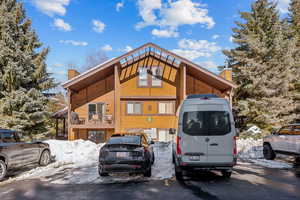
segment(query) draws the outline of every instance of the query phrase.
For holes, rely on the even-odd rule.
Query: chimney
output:
[[[74,69],[68,69],[68,80],[69,80],[79,75],[80,73]]]
[[[218,75],[225,79],[229,81],[232,81],[232,69],[230,68],[226,68]]]

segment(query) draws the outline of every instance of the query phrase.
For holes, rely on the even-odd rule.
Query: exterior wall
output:
[[[125,69],[122,69],[120,79],[121,79],[121,97],[126,96],[148,96],[146,97],[153,96],[176,96],[176,85],[175,80],[176,78],[177,70],[155,59],[151,58],[147,60],[143,59],[141,61],[130,66]],[[149,64],[149,66],[152,62],[152,66],[160,66],[163,72],[163,78],[164,78],[169,81],[167,82],[162,81],[162,86],[160,87],[139,87],[138,84],[138,66],[143,66],[144,62]],[[122,82],[123,80],[127,80],[124,82]],[[132,78],[128,77],[132,76]]]
[[[222,92],[211,86],[196,78],[190,75],[187,75],[186,84],[186,89],[187,95],[194,94],[215,94],[220,97],[223,97],[223,99],[226,95],[222,93]]]
[[[229,81],[232,81],[232,70],[230,69],[224,69],[220,74],[220,76]]]
[[[164,102],[162,101],[156,100],[158,101],[139,101],[143,104],[142,105],[143,114],[139,115],[128,115],[126,112],[126,102],[128,101],[121,101],[121,131],[125,131],[128,129],[136,129],[134,128],[140,129],[159,128],[164,129],[175,128],[175,114],[171,115],[164,115],[158,114],[158,102]],[[174,103],[175,105],[175,101],[173,101]]]

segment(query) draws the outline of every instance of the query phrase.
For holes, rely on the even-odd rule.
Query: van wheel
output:
[[[274,160],[276,156],[276,155],[272,148],[269,144],[264,144],[263,147],[263,154],[265,159],[270,160]]]
[[[0,160],[0,181],[2,181],[5,177],[7,173],[7,167],[4,161]]]
[[[232,174],[232,171],[226,170],[222,170],[221,172],[223,177],[226,178],[230,178]]]
[[[177,165],[176,167],[176,162],[175,165],[175,174],[176,178],[178,181],[182,181],[183,179],[183,173],[181,169],[180,171],[180,169]]]

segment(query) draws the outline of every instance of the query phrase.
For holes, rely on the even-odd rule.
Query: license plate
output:
[[[200,160],[200,156],[190,156],[190,160],[195,161],[199,161]]]
[[[117,152],[116,155],[116,157],[121,158],[128,157],[128,152]]]

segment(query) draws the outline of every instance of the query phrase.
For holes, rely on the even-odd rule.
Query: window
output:
[[[4,133],[0,133],[1,134],[0,137],[2,134],[2,139],[3,143],[16,143],[17,141],[15,135],[15,133],[13,132],[2,132]]]
[[[88,119],[91,120],[102,120],[104,115],[105,115],[105,104],[103,103],[97,103],[93,104],[89,104],[88,107]]]
[[[138,84],[140,87],[144,87],[148,86],[148,77],[147,68],[141,67],[139,69],[139,80]]]
[[[230,119],[229,114],[228,112],[220,111],[193,111],[191,112],[185,112],[183,116],[183,132],[184,132],[189,135],[195,136],[216,135],[224,135],[230,132],[231,130]]]
[[[152,81],[151,85],[155,87],[158,87],[162,85],[162,79],[161,81],[162,72],[160,67],[156,66],[152,67]]]
[[[159,102],[158,105],[159,109],[158,107],[158,113],[161,114],[174,114],[174,109],[175,111],[174,104],[175,106],[174,102]]]
[[[96,143],[104,143],[105,141],[106,136],[105,131],[90,130],[89,132],[88,130],[88,140],[90,140]]]
[[[142,114],[142,104],[139,102],[127,102],[127,114]]]

